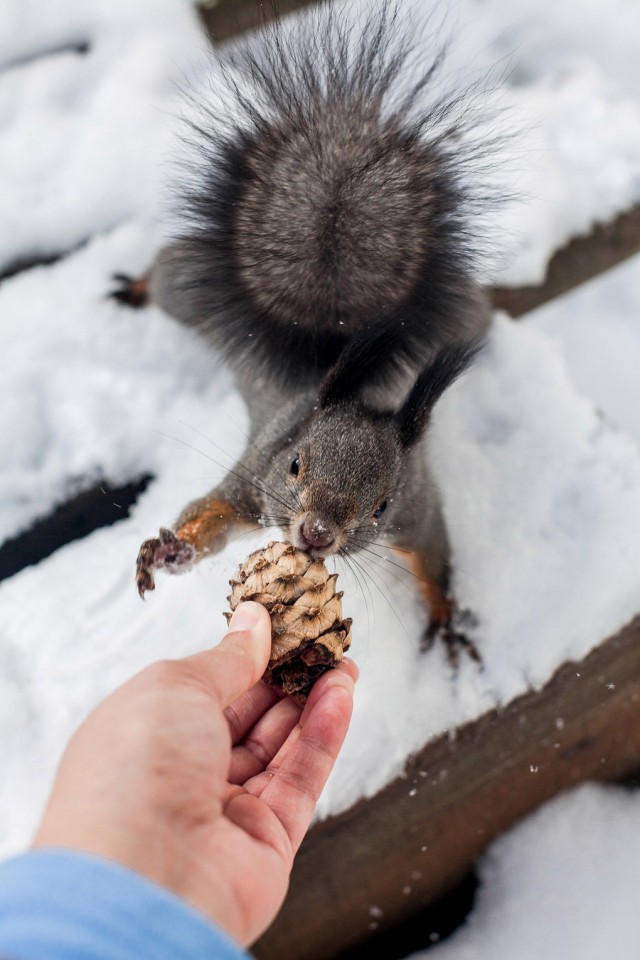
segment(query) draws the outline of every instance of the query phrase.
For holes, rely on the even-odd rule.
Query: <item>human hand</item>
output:
[[[350,660],[319,678],[303,708],[291,698],[283,698],[260,680],[270,653],[270,619],[264,607],[251,601],[238,606],[223,642],[213,649],[180,660],[159,662],[142,671],[100,703],[75,734],[63,755],[44,817],[34,842],[37,847],[69,847],[114,859],[181,896],[245,946],[253,942],[272,921],[284,900],[294,855],[307,830],[318,797],[333,766],[350,722],[356,667]]]

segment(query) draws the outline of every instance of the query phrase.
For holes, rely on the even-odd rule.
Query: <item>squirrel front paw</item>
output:
[[[165,569],[171,573],[183,572],[196,560],[196,551],[192,544],[180,539],[169,529],[161,528],[158,537],[144,541],[139,550],[136,567],[136,581],[139,594],[143,599],[146,591],[155,589],[154,570]]]
[[[126,274],[118,273],[112,275],[112,279],[117,285],[114,289],[109,292],[108,297],[114,299],[135,309],[139,309],[149,304],[148,280],[146,276],[135,278]]]
[[[476,626],[478,621],[469,610],[460,610],[451,600],[451,612],[445,621],[432,620],[424,631],[420,650],[425,651],[431,648],[436,640],[444,643],[447,659],[453,670],[458,668],[461,650],[465,652],[471,659],[482,668],[483,664],[482,657],[474,641],[468,636],[466,631]]]

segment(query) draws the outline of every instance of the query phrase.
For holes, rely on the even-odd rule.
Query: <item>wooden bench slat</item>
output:
[[[588,235],[574,238],[554,254],[549,262],[545,279],[541,284],[518,287],[495,287],[489,291],[493,303],[496,308],[506,310],[513,318],[522,316],[547,302],[572,290],[621,263],[632,256],[640,252],[640,203],[628,211],[621,214],[606,224],[596,226]]]

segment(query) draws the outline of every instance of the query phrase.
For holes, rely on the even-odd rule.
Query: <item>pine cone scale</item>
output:
[[[323,561],[314,559],[290,544],[272,542],[263,550],[256,551],[241,565],[237,578],[230,581],[232,590],[229,600],[232,611],[243,600],[253,600],[261,603],[269,610],[272,624],[272,649],[268,667],[263,679],[279,689],[304,701],[317,677],[340,662],[351,641],[351,620],[342,618],[342,592],[336,592],[337,574],[329,574]]]

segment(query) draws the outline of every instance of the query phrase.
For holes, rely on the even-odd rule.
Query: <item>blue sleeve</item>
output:
[[[91,855],[69,850],[39,849],[0,864],[0,957],[4,960],[162,960],[249,960],[249,955],[200,913],[168,891],[119,864]]]

